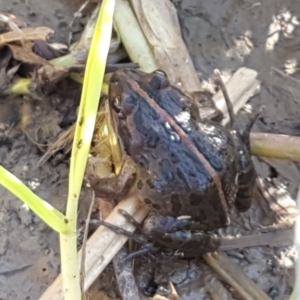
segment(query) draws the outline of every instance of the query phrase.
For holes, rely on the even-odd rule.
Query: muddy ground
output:
[[[249,112],[258,110],[263,104],[267,107],[254,126],[253,131],[289,134],[298,136],[300,132],[299,119],[300,83],[281,76],[276,70],[286,73],[296,79],[300,79],[298,62],[300,57],[300,7],[296,1],[272,1],[230,0],[226,1],[208,0],[174,0],[179,15],[183,36],[200,77],[204,80],[208,80],[216,67],[229,76],[242,65],[256,70],[262,83],[260,93],[251,99],[245,108],[239,113],[238,122],[244,123]],[[20,97],[11,97],[0,100],[0,163],[28,185],[40,196],[64,212],[67,189],[68,163],[65,159],[59,163],[48,162],[40,168],[36,167],[43,150],[31,141],[36,140],[42,145],[46,142],[55,141],[61,129],[59,125],[67,109],[76,106],[80,92],[74,88],[74,93],[52,95],[45,104]],[[0,190],[0,299],[37,299],[56,277],[59,271],[59,250],[58,237],[17,199],[1,187]],[[292,290],[294,261],[295,254],[289,237],[272,246],[257,246],[231,250],[226,253],[269,295],[270,299],[286,299]],[[53,0],[26,0],[18,1],[2,0],[0,4],[0,11],[9,12],[23,19],[31,27],[46,26],[55,30],[52,40],[59,42],[66,42],[68,33],[68,25],[75,11],[80,6],[80,1]],[[277,199],[271,207],[281,211],[284,207],[293,208],[300,177],[299,164],[286,161],[254,158],[257,170],[269,190]],[[183,299],[212,299],[212,289],[216,288],[223,293],[222,299],[233,299],[224,287],[207,267],[203,265],[189,267],[188,278],[182,281],[185,265],[178,263],[180,272],[176,273],[174,268],[172,279]],[[242,217],[236,215],[232,227],[220,232],[225,235],[258,234],[274,231],[274,219],[270,211],[263,211],[258,203],[260,199],[258,195],[253,208]],[[94,286],[92,299],[112,299],[118,299],[118,292],[111,288],[115,283],[109,270]],[[276,224],[278,228],[290,228],[291,216],[287,215]],[[31,116],[25,135],[19,124],[25,120],[24,113]],[[86,207],[82,205],[80,218],[84,218]],[[81,28],[79,23],[75,31],[80,32]],[[265,244],[272,245],[272,240],[267,240]],[[27,108],[21,111],[17,107]],[[89,197],[84,194],[82,198]]]

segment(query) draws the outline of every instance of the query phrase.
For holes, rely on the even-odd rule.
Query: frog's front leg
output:
[[[94,190],[96,197],[106,198],[113,199],[118,201],[125,197],[133,186],[136,180],[136,167],[134,163],[129,159],[124,162],[121,170],[118,176],[110,178],[106,178],[92,177],[89,178],[89,182],[92,189]]]
[[[142,229],[142,233],[152,241],[154,248],[162,248],[162,251],[166,250],[170,250],[181,254],[185,257],[198,257],[203,254],[214,251],[220,247],[220,239],[216,234],[202,230],[203,225],[200,223],[187,218],[174,217],[170,216],[163,216],[152,213],[147,218]],[[121,211],[122,215],[131,223],[135,224],[136,222],[127,212]]]

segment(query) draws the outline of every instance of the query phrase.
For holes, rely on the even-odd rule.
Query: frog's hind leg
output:
[[[125,262],[139,256],[146,254],[152,253],[156,253],[158,250],[154,245],[153,243],[149,242],[147,236],[142,233],[141,234],[134,232],[129,231],[119,227],[107,222],[100,220],[91,220],[89,224],[102,225],[110,229],[114,232],[118,234],[124,235],[140,244],[142,244],[142,247],[138,250],[129,254],[121,260]],[[132,218],[139,226],[140,224]],[[137,228],[138,230],[139,232],[139,228]]]
[[[118,176],[116,177],[100,178],[91,174],[89,177],[89,183],[92,189],[94,190],[96,197],[112,199],[117,200],[117,202],[125,197],[133,186],[136,180],[136,167],[132,160],[128,158],[125,161]]]
[[[148,242],[148,241],[144,235],[129,231],[120,227],[114,225],[110,223],[100,220],[92,220],[91,219],[90,224],[100,225],[98,226],[102,225],[110,229],[114,232],[118,234],[124,235],[134,240],[139,243],[143,243]]]

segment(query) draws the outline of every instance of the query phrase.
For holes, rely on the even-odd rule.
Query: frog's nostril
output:
[[[115,85],[119,84],[119,82],[118,78],[117,78],[114,76],[112,76],[110,82],[110,83]]]
[[[114,104],[118,106],[120,106],[121,100],[120,99],[120,95],[116,96],[118,97],[115,97],[114,101],[116,102]]]

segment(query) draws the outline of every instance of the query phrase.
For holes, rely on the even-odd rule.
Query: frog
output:
[[[192,96],[170,82],[165,72],[157,70],[147,74],[139,69],[126,69],[115,71],[110,78],[108,99],[114,127],[122,149],[124,162],[120,172],[116,177],[104,178],[90,177],[90,185],[97,197],[112,199],[117,202],[134,189],[141,203],[149,208],[150,213],[142,226],[126,213],[121,211],[126,219],[135,225],[142,235],[134,235],[103,221],[100,223],[115,231],[130,236],[143,244],[139,254],[149,251],[163,251],[185,257],[197,257],[220,248],[220,240],[214,231],[230,224],[229,210],[235,205],[240,212],[246,212],[251,206],[257,176],[251,156],[249,141],[249,133],[241,132],[236,128],[227,128],[216,120],[216,108],[212,100],[207,111],[194,100]]]

